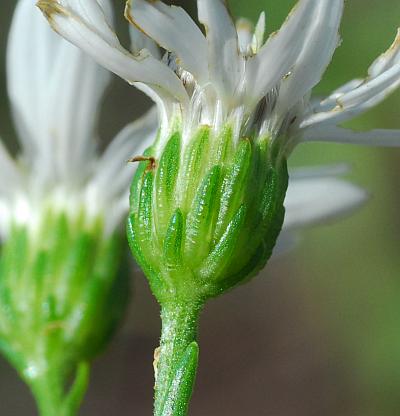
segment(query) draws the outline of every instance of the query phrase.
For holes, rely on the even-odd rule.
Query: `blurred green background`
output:
[[[399,416],[400,409],[400,150],[363,148],[356,146],[307,144],[298,148],[290,161],[292,166],[341,162],[345,161],[353,167],[352,180],[368,189],[372,199],[360,212],[336,224],[317,228],[303,233],[301,244],[291,253],[272,262],[257,280],[211,303],[204,313],[201,326],[201,364],[191,415],[346,416]],[[95,362],[90,390],[81,414],[90,416],[150,415],[152,396],[152,350],[157,346],[159,326],[158,309],[139,270],[131,263],[135,281],[134,301],[124,326],[108,351]],[[396,0],[348,0],[341,31],[343,42],[316,93],[322,95],[352,78],[363,76],[372,60],[389,46],[400,23],[400,2]],[[107,97],[102,117],[101,135],[106,141],[134,116],[141,114],[150,105],[150,101],[116,78]],[[6,416],[35,415],[34,407],[28,391],[5,361],[0,361],[0,414]],[[0,106],[0,134],[15,148],[15,135],[12,127],[6,95],[4,62],[7,32],[14,4],[14,0],[2,0],[0,22],[1,77]],[[256,19],[262,8],[267,12],[268,32],[277,29],[295,2],[287,0],[231,0],[234,15]],[[351,123],[352,128],[400,128],[400,93],[396,93],[383,104]],[[123,0],[116,0],[122,38],[127,40],[126,28],[122,18]],[[195,15],[194,1],[180,1],[183,5]]]

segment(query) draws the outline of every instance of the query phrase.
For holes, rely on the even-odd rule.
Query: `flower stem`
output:
[[[155,393],[154,416],[185,416],[188,411],[189,402],[192,394],[196,374],[198,359],[197,331],[200,312],[203,306],[201,302],[179,303],[181,302],[164,304],[161,312],[162,324],[162,332],[160,346],[155,355]]]
[[[88,386],[89,372],[89,365],[86,363],[81,363],[78,367],[75,379],[68,392],[65,388],[65,383],[62,371],[56,368],[53,368],[38,376],[30,378],[27,381],[31,388],[32,393],[36,401],[40,416],[76,416],[81,403]]]

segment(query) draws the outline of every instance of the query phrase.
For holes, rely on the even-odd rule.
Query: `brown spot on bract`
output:
[[[156,165],[156,161],[154,157],[138,156],[134,156],[127,161],[128,163],[132,163],[148,161],[149,163],[147,169],[146,167],[146,171],[150,171],[155,169]]]

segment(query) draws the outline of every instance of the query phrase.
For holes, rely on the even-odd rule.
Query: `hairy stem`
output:
[[[198,357],[197,334],[199,315],[203,305],[199,302],[185,303],[178,302],[163,305],[161,313],[162,323],[162,332],[160,346],[156,351],[155,358],[155,395],[154,416],[186,416],[196,376]]]

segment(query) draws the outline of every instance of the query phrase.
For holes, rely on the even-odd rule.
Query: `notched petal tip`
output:
[[[400,28],[398,28],[396,35],[394,40],[388,49],[376,59],[368,69],[368,75],[367,79],[373,78],[378,76],[389,69],[395,65],[400,63]]]
[[[133,13],[133,5],[132,0],[126,0],[125,4],[124,13],[124,17],[128,22],[130,24],[133,26],[143,34],[151,38],[143,29],[139,24],[137,24],[134,18]],[[152,2],[156,2],[154,1],[152,0]]]
[[[383,55],[387,55],[397,53],[400,48],[400,26],[397,30],[395,38],[389,48]]]
[[[248,19],[244,18],[239,18],[236,22],[236,28],[239,32],[239,30],[243,30],[252,33],[254,30],[254,26],[252,22]]]
[[[396,49],[400,47],[400,27],[398,27],[397,30],[396,36],[394,41],[392,45],[391,44],[391,48]]]
[[[132,6],[132,0],[126,0],[124,10],[124,16],[127,21],[131,23],[134,23],[130,20],[132,20],[131,12]]]
[[[53,0],[40,0],[38,1],[37,1],[36,5],[42,12],[48,20],[51,20],[53,15],[67,15],[66,11],[57,1]]]

